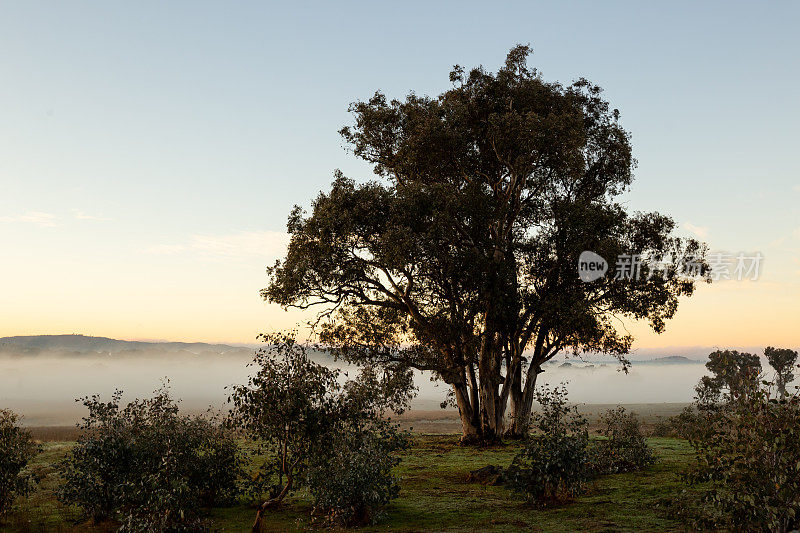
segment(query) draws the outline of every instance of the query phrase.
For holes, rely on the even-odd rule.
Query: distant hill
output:
[[[0,355],[15,356],[39,356],[44,355],[74,357],[72,356],[83,356],[149,357],[166,355],[207,356],[238,355],[249,355],[253,353],[253,347],[202,343],[129,341],[100,337],[95,337],[76,334],[69,335],[50,335],[0,337]]]
[[[593,368],[596,366],[619,365],[619,361],[606,355],[600,354],[590,354],[580,358],[569,358],[565,357],[552,359],[546,364],[557,365],[562,368],[574,368],[578,369]],[[694,358],[681,355],[670,355],[668,356],[659,356],[645,359],[640,357],[629,359],[632,366],[647,365],[670,365],[703,364],[707,360],[701,357]]]
[[[682,364],[701,364],[705,362],[697,359],[691,359],[684,356],[667,356],[655,358],[651,360],[638,360],[631,362],[634,364],[654,364],[659,365]]]

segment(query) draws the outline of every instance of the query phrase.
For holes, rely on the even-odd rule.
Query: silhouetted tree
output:
[[[764,352],[767,358],[769,363],[775,371],[775,384],[778,389],[781,400],[785,399],[787,395],[787,384],[794,380],[794,375],[793,370],[798,358],[798,352],[788,349],[782,348],[767,347]]]
[[[696,388],[697,397],[701,405],[715,404],[721,401],[735,400],[757,389],[762,368],[761,363],[757,355],[735,350],[718,350],[709,354],[709,359],[706,363],[706,368],[713,374],[709,376],[704,376]]]
[[[331,190],[315,199],[310,217],[297,206],[289,218],[290,244],[286,258],[269,269],[270,284],[262,293],[267,300],[288,307],[322,307],[318,322],[321,339],[352,363],[397,363],[434,373],[451,386],[460,413],[464,439],[496,439],[505,428],[504,417],[510,413],[512,434],[522,435],[528,426],[536,381],[544,363],[562,351],[614,353],[624,363],[633,339],[615,326],[616,318],[646,319],[657,333],[676,312],[679,296],[693,294],[695,280],[687,266],[704,276],[703,245],[673,237],[674,221],[657,213],[629,213],[616,198],[631,184],[633,164],[629,134],[618,124],[619,113],[600,97],[601,89],[583,79],[567,86],[546,82],[527,64],[528,46],[512,48],[504,65],[495,75],[477,67],[468,73],[456,65],[450,76],[454,87],[434,99],[411,94],[404,101],[390,100],[380,93],[351,107],[356,123],[340,131],[356,156],[372,164],[380,180],[358,185],[337,171]],[[621,256],[663,259],[658,269],[651,264],[631,265],[641,276],[605,276],[593,282],[582,282],[576,271],[579,255],[589,249],[614,262]]]

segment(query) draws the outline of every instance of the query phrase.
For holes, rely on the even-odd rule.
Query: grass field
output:
[[[430,434],[451,434],[460,432],[461,426],[457,411],[453,410],[420,410],[414,409],[404,413],[397,419],[403,429],[411,429],[417,433]],[[626,409],[637,414],[645,428],[649,428],[658,422],[679,414],[689,403],[640,403],[638,404],[622,404]],[[577,410],[586,417],[591,429],[597,428],[600,414],[617,407],[619,404],[576,404]],[[46,432],[46,427],[41,429]]]
[[[413,447],[405,453],[397,474],[401,476],[401,495],[387,509],[387,516],[377,525],[359,531],[456,531],[460,532],[561,531],[683,531],[681,524],[671,516],[666,503],[685,489],[677,475],[689,460],[691,451],[685,440],[652,437],[649,442],[658,455],[659,461],[644,472],[605,476],[598,479],[586,494],[569,504],[557,508],[538,510],[527,505],[512,492],[501,486],[487,486],[467,482],[469,471],[491,464],[507,466],[518,447],[514,444],[482,449],[458,446],[458,435],[445,435],[416,435]],[[34,467],[43,478],[37,491],[28,499],[20,500],[0,527],[3,532],[61,532],[72,531],[101,532],[114,530],[111,526],[95,526],[80,522],[76,510],[65,507],[56,501],[54,491],[58,482],[53,465],[70,449],[71,442],[44,442],[42,452],[36,459]],[[265,530],[277,532],[323,529],[311,524],[309,503],[301,491],[292,497],[285,506],[268,514]],[[228,532],[248,531],[255,513],[250,506],[244,504],[233,507],[213,509],[211,515],[216,530]]]
[[[447,435],[460,432],[461,426],[457,411],[453,409],[438,409],[432,410],[412,409],[395,418],[403,429],[409,429],[419,434]],[[627,410],[637,413],[645,428],[651,427],[657,422],[679,414],[688,403],[640,403],[636,404],[622,404]],[[42,442],[73,441],[77,439],[81,432],[74,425],[32,426],[28,427],[34,438]],[[598,418],[600,414],[616,407],[618,404],[577,404],[577,410],[587,418],[590,428],[596,428],[598,424]]]

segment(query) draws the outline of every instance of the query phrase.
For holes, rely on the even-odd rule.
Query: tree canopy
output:
[[[320,339],[350,361],[404,366],[431,371],[451,386],[462,420],[464,439],[494,439],[506,430],[519,436],[528,425],[536,380],[543,363],[562,351],[614,353],[624,363],[633,339],[619,327],[619,319],[647,320],[657,333],[676,312],[679,296],[692,294],[697,279],[707,274],[702,243],[673,236],[674,220],[658,213],[630,213],[618,197],[631,185],[635,165],[629,134],[619,123],[619,113],[601,97],[601,89],[583,78],[567,86],[547,81],[527,65],[530,47],[516,46],[497,73],[455,66],[449,77],[454,87],[435,98],[410,94],[403,100],[390,100],[380,92],[351,106],[355,122],[340,132],[354,154],[372,165],[377,178],[360,184],[337,171],[330,191],[317,196],[309,215],[296,206],[287,222],[291,239],[286,257],[269,269],[270,281],[262,296],[285,307],[320,307],[317,323]],[[618,257],[630,258],[629,275],[608,275],[585,283],[576,271],[580,254],[588,249],[614,264]]]
[[[762,371],[761,363],[757,355],[735,350],[717,350],[709,354],[709,359],[705,365],[711,374],[710,376],[703,376],[695,390],[700,404],[709,405],[717,404],[722,401],[730,401],[747,395],[756,391]]]
[[[793,381],[795,376],[793,371],[798,359],[798,352],[787,348],[766,347],[764,353],[769,363],[775,371],[775,383],[782,400],[787,396],[787,384]]]

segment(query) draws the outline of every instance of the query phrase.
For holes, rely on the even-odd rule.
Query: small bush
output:
[[[237,385],[232,388],[229,401],[232,405],[227,424],[239,431],[255,444],[253,452],[259,464],[258,473],[250,487],[254,497],[261,497],[265,491],[269,495],[257,512],[256,524],[260,524],[264,511],[281,503],[284,498],[302,486],[308,461],[327,443],[331,428],[335,422],[338,405],[335,396],[341,387],[337,381],[339,373],[313,361],[308,356],[306,346],[297,342],[292,332],[264,336],[267,347],[256,352],[253,365],[258,369],[249,379],[247,385]]]
[[[696,463],[685,475],[686,479],[699,490],[700,498],[680,498],[675,506],[691,528],[722,529],[740,531],[764,531],[780,533],[797,530],[800,525],[800,397],[796,394],[790,397],[786,388],[787,381],[793,374],[797,354],[793,350],[769,348],[764,352],[775,371],[774,382],[760,381],[760,363],[756,364],[754,356],[731,351],[711,353],[707,365],[714,375],[703,377],[696,389],[696,402],[679,416],[680,428],[695,450]]]
[[[408,447],[408,437],[386,422],[377,420],[362,428],[346,427],[333,436],[329,453],[319,455],[312,459],[308,476],[308,487],[314,499],[314,514],[322,516],[327,524],[349,527],[373,524],[383,515],[382,509],[399,494],[398,478],[392,474],[392,469],[401,461],[395,452]]]
[[[652,450],[647,444],[642,429],[642,425],[635,413],[628,413],[624,407],[620,406],[615,409],[609,410],[600,417],[602,426],[599,432],[606,438],[595,442],[591,449],[591,460],[594,471],[598,474],[604,474],[626,472],[640,470],[652,464],[656,460]]]
[[[9,410],[0,409],[0,517],[6,513],[17,496],[23,496],[29,493],[33,485],[33,477],[26,473],[27,463],[38,453],[38,447],[34,442],[30,433],[19,426],[19,416]]]
[[[677,415],[670,417],[670,422],[677,436],[683,439],[689,439],[691,435],[698,430],[699,414],[694,406],[687,406]]]
[[[700,404],[696,403],[686,407],[677,415],[670,418],[671,423],[677,436],[686,440],[699,439],[707,432],[721,413],[721,407],[714,404]]]
[[[728,529],[736,531],[764,531],[781,533],[797,529],[800,524],[800,398],[794,396],[779,402],[768,391],[761,390],[731,402],[707,419],[708,427],[691,435],[690,441],[696,452],[696,465],[686,476],[689,482],[700,487],[703,492],[698,502],[687,502],[682,513],[692,528]]]
[[[546,388],[537,393],[537,399],[542,407],[542,411],[534,415],[533,425],[542,433],[528,436],[522,450],[516,455],[507,471],[507,479],[511,488],[524,494],[527,499],[536,505],[543,506],[560,503],[571,499],[585,490],[585,486],[592,476],[589,459],[587,420],[579,415],[575,407],[567,405],[567,390],[562,386],[551,390]]]
[[[399,413],[407,406],[413,392],[412,373],[407,369],[385,366],[380,369],[363,367],[356,378],[341,384],[339,371],[329,369],[311,360],[307,353],[307,347],[297,342],[294,332],[261,336],[268,346],[257,353],[253,363],[258,369],[245,385],[233,386],[230,399],[232,407],[228,422],[253,441],[261,463],[255,489],[267,487],[270,495],[258,508],[253,531],[259,531],[267,510],[279,505],[288,494],[306,484],[314,496],[316,512],[326,515],[326,521],[350,524],[373,522],[381,507],[397,494],[397,485],[390,472],[397,460],[393,452],[399,444],[396,428],[383,421],[383,414],[389,410]]]
[[[133,401],[121,410],[119,403],[121,392],[117,391],[109,402],[103,402],[96,396],[82,400],[89,412],[82,425],[84,434],[62,463],[61,472],[64,481],[59,491],[59,500],[80,506],[86,515],[97,521],[112,519],[121,522],[123,531],[161,532],[206,530],[201,514],[203,507],[230,501],[238,492],[238,480],[242,470],[236,444],[232,437],[209,420],[181,415],[166,389],[161,389],[153,398]]]
[[[678,434],[672,418],[672,417],[665,419],[658,418],[660,419],[655,422],[650,430],[650,436],[655,437],[673,437],[678,436]]]

